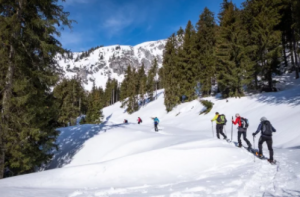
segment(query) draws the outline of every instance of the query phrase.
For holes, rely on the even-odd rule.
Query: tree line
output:
[[[157,77],[158,67],[157,60],[153,59],[153,64],[148,73],[146,72],[143,64],[137,69],[129,65],[125,73],[125,77],[122,83],[118,83],[116,79],[109,78],[106,83],[105,88],[100,87],[96,87],[94,83],[91,91],[85,91],[81,79],[76,77],[69,79],[64,78],[54,87],[53,94],[55,99],[54,102],[58,112],[58,122],[60,126],[71,126],[77,124],[77,118],[82,115],[86,115],[81,120],[81,124],[89,123],[92,124],[98,124],[102,122],[103,115],[102,114],[102,109],[115,103],[121,100],[122,106],[120,107],[125,107],[128,113],[132,113],[136,111],[147,102],[154,100],[154,91],[160,88]]]
[[[189,20],[184,31],[182,28],[168,38],[164,51],[163,66],[160,70],[159,74],[165,90],[165,100],[166,110],[170,111],[178,104],[182,101],[182,96],[184,96],[189,100],[195,99],[197,88],[203,97],[211,94],[212,86],[216,80],[218,87],[218,91],[222,94],[223,98],[230,97],[239,97],[244,96],[245,90],[254,92],[266,87],[269,91],[274,90],[275,83],[274,76],[279,75],[285,72],[295,72],[295,79],[299,78],[299,66],[300,14],[300,2],[297,0],[248,0],[242,3],[242,8],[237,8],[231,1],[223,0],[220,11],[218,14],[218,23],[216,22],[214,14],[207,8],[202,12],[195,26]]]

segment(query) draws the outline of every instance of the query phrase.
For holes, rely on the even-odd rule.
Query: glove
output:
[[[254,136],[252,137],[255,137],[255,133],[251,134]]]

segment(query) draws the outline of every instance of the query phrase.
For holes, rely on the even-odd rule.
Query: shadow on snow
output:
[[[87,124],[68,127],[60,128],[56,129],[60,131],[60,133],[58,137],[56,142],[59,146],[59,150],[53,152],[54,156],[50,162],[40,170],[46,170],[63,167],[65,165],[69,164],[72,160],[73,156],[82,148],[84,143],[88,140],[101,132],[105,132],[113,128],[118,127],[122,127],[125,125],[123,124],[109,125],[108,127],[107,124],[112,115],[108,116],[104,122],[98,125],[96,124]]]

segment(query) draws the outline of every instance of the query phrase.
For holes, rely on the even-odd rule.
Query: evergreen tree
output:
[[[137,95],[138,89],[138,80],[137,82],[138,77],[137,73],[134,68],[132,70],[129,77],[128,86],[128,97],[127,108],[127,112],[130,114],[138,110],[139,108]]]
[[[195,42],[196,37],[196,33],[194,28],[190,21],[189,20],[184,33],[184,38],[183,40],[182,47],[179,48],[178,53],[178,64],[180,74],[178,84],[179,82],[180,93],[179,97],[180,96],[184,95],[188,97],[188,100],[192,100],[194,98],[195,92],[196,81],[197,71],[197,54]]]
[[[180,76],[179,70],[177,66],[178,66],[177,59],[177,52],[176,45],[177,47],[177,42],[175,34],[173,34],[167,41],[165,47],[163,55],[163,59],[164,83],[165,93],[164,97],[164,101],[166,108],[167,112],[171,111],[179,102],[180,104],[180,95],[179,90],[178,80]]]
[[[222,9],[219,15],[220,24],[220,28],[218,28],[217,36],[218,36],[217,42],[216,53],[217,60],[216,67],[218,78],[218,86],[222,93],[223,97],[239,97],[245,95],[242,89],[242,85],[250,83],[252,74],[253,63],[247,54],[249,49],[246,46],[246,42],[247,32],[242,24],[240,15],[241,13],[234,5],[233,3],[225,0],[222,5]]]
[[[86,94],[82,85],[80,81],[75,78],[71,79],[64,79],[55,87],[53,92],[59,107],[59,122],[61,122],[64,126],[71,125],[75,125],[76,123],[76,118],[81,114],[86,112]]]
[[[138,93],[140,96],[140,98],[143,105],[145,103],[145,99],[144,97],[146,92],[147,84],[147,77],[145,73],[144,64],[141,64],[143,65],[139,68],[138,73],[138,86],[137,90],[138,88]]]
[[[103,116],[102,111],[104,103],[103,100],[104,96],[104,92],[102,88],[96,88],[94,84],[92,91],[89,93],[88,98],[88,109],[87,114],[85,120],[86,123],[96,124],[100,124],[102,120]]]
[[[200,18],[196,25],[197,31],[196,46],[198,54],[198,67],[199,79],[201,86],[201,90],[202,96],[206,96],[210,95],[211,89],[211,81],[214,76],[216,72],[215,70],[216,58],[214,53],[216,45],[216,26],[214,18],[214,14],[206,7],[203,12],[200,16]]]
[[[128,66],[125,72],[125,77],[121,85],[120,90],[120,99],[122,102],[121,108],[122,107],[123,107],[127,104],[128,100],[125,100],[128,98],[129,94],[129,84],[130,76],[132,75],[131,72],[131,66]]]
[[[281,0],[250,0],[246,5],[245,10],[251,10],[247,12],[250,12],[252,19],[250,24],[251,30],[251,39],[253,47],[255,50],[257,66],[255,71],[263,76],[263,80],[266,80],[270,89],[273,87],[273,73],[279,74],[280,59],[279,59],[281,52],[281,39],[282,41],[281,32],[277,28],[280,23],[281,17],[279,13],[280,9],[279,4]],[[278,59],[274,59],[276,56]]]
[[[1,1],[0,12],[0,67],[2,71],[0,82],[1,90],[0,97],[1,101],[0,134],[0,179],[3,178],[3,172],[5,167],[7,167],[16,174],[30,172],[51,158],[50,150],[55,147],[55,141],[57,134],[55,128],[57,125],[57,109],[55,108],[53,95],[50,93],[50,89],[57,81],[58,77],[57,63],[54,59],[58,53],[64,54],[65,50],[61,49],[61,45],[55,36],[60,36],[57,27],[63,25],[68,25],[72,22],[67,19],[68,13],[63,12],[62,7],[57,5],[55,0],[39,1],[31,1],[20,0],[16,1]]]
[[[150,101],[154,100],[153,94],[154,90],[157,90],[157,86],[156,77],[158,70],[158,66],[157,59],[155,58],[152,63],[152,65],[148,73],[147,80],[147,93]]]

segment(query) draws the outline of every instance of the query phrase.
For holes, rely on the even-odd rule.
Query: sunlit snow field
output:
[[[103,124],[98,125],[81,125],[57,129],[62,131],[57,141],[60,146],[60,151],[56,153],[51,163],[46,167],[46,171],[0,180],[0,197],[83,197],[106,196],[126,196],[131,197],[154,196],[188,197],[201,196],[241,196],[300,196],[300,82],[294,80],[288,76],[282,76],[286,84],[283,91],[276,93],[265,93],[238,98],[231,98],[227,101],[213,97],[205,98],[215,103],[212,111],[206,115],[198,115],[206,108],[197,100],[179,105],[171,113],[166,113],[164,105],[164,91],[159,89],[157,100],[149,103],[132,115],[127,114],[125,109],[120,107],[119,102],[102,110],[105,116]],[[249,119],[250,125],[247,134],[248,139],[253,143],[252,133],[256,131],[260,118],[265,115],[277,130],[273,135],[274,157],[277,161],[277,165],[270,165],[267,161],[257,159],[243,148],[237,148],[234,144],[213,137],[212,128],[215,133],[215,126],[210,122],[215,112],[224,113],[229,121],[224,129],[230,138],[231,128],[231,118],[236,112]],[[159,132],[154,132],[152,117],[156,116],[160,119]],[[233,142],[237,141],[237,128],[233,125]],[[144,121],[140,126],[136,123],[139,116]],[[264,143],[264,154],[268,157],[268,151]],[[128,119],[129,124],[123,124],[123,119]],[[255,145],[257,149],[257,136]]]

